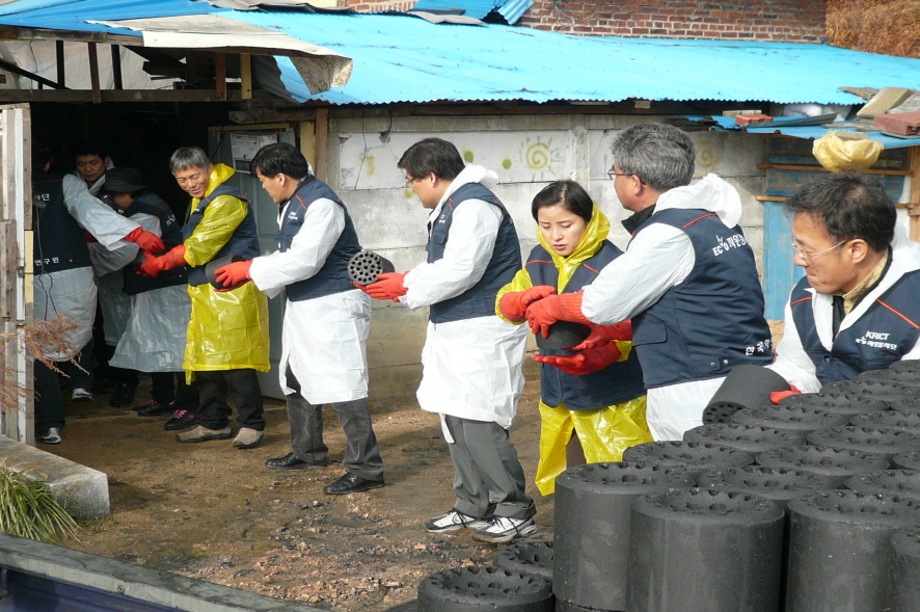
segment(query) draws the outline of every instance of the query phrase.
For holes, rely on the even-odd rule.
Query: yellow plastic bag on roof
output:
[[[870,139],[862,132],[843,132],[831,131],[815,141],[813,145],[813,154],[822,166],[830,172],[851,171],[866,171],[876,162],[884,147],[878,142]]]

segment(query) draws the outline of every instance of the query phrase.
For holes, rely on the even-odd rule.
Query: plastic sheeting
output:
[[[176,372],[181,370],[186,344],[186,336],[191,306],[187,285],[183,284],[140,293],[131,297],[131,312],[125,329],[109,362],[111,366],[147,372]]]
[[[625,450],[633,446],[653,441],[646,422],[646,396],[643,395],[630,401],[598,410],[574,411],[563,406],[552,408],[541,401],[539,407],[541,418],[540,455],[535,481],[537,488],[544,496],[552,494],[555,489],[555,480],[566,468],[565,448],[574,432],[578,435],[587,463],[611,462],[620,461]]]

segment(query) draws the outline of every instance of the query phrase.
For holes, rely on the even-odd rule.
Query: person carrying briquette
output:
[[[164,247],[160,237],[145,230],[135,221],[123,218],[91,194],[82,179],[70,174],[61,174],[51,171],[53,160],[48,147],[36,141],[32,141],[32,191],[34,208],[33,223],[35,238],[33,245],[34,269],[34,320],[48,320],[62,314],[75,326],[64,341],[68,349],[59,351],[47,346],[46,359],[60,363],[92,353],[92,326],[96,315],[97,291],[88,247],[84,237],[84,228],[106,249],[119,249],[132,242],[147,253],[162,251]],[[59,444],[65,419],[58,374],[40,361],[35,361],[36,411],[36,438],[40,443]],[[83,387],[75,387],[73,399],[91,399],[91,375]]]
[[[624,449],[653,440],[645,420],[646,400],[641,367],[630,342],[631,332],[629,321],[610,327],[592,325],[593,333],[585,341],[567,350],[544,348],[534,357],[540,364],[541,397],[539,407],[541,418],[540,457],[534,482],[544,496],[554,493],[556,477],[568,467],[589,463],[621,461]],[[532,207],[539,245],[533,248],[523,268],[498,293],[496,312],[503,319],[516,324],[525,323],[527,306],[548,295],[578,291],[593,281],[604,267],[621,255],[622,251],[608,240],[609,221],[581,185],[574,181],[564,180],[549,184],[534,197]]]
[[[198,403],[197,383],[187,385],[182,367],[190,309],[187,285],[187,269],[183,266],[158,274],[156,278],[142,276],[136,273],[144,257],[140,255],[124,270],[123,291],[131,297],[131,310],[126,326],[109,361],[112,367],[149,373],[152,381],[151,400],[135,409],[140,416],[173,415],[163,427],[167,430],[180,429],[196,424],[194,413]],[[182,243],[181,228],[168,204],[148,188],[139,171],[128,166],[108,169],[105,188],[111,201],[123,214],[162,238],[168,250]]]
[[[497,181],[497,176],[479,165],[466,166],[455,145],[440,138],[426,138],[410,146],[396,165],[405,171],[407,184],[419,198],[423,207],[429,210],[428,260],[405,273],[384,273],[364,289],[372,298],[397,300],[414,309],[429,306],[429,321],[422,355],[423,377],[416,395],[422,409],[440,415],[442,429],[455,470],[453,486],[456,499],[452,509],[426,522],[427,531],[437,533],[465,528],[474,529],[473,538],[483,542],[507,542],[536,531],[534,501],[524,492],[525,476],[509,433],[524,384],[522,368],[527,336],[526,328],[503,321],[494,312],[497,291],[511,280],[521,265],[520,246],[510,214],[490,189]]]
[[[702,424],[703,411],[730,371],[739,365],[766,365],[772,361],[772,336],[764,315],[764,301],[753,253],[739,225],[742,209],[740,194],[729,184],[712,173],[693,183],[695,148],[688,134],[673,126],[654,124],[637,124],[618,133],[612,145],[613,165],[609,173],[621,205],[634,214],[622,223],[633,236],[624,253],[601,270],[597,278],[582,291],[548,296],[529,306],[526,315],[532,330],[545,336],[550,326],[560,320],[609,325],[632,319],[633,345],[641,363],[647,394],[647,422],[655,440],[681,440],[684,432]]]
[[[905,228],[897,222],[897,212],[883,185],[873,177],[852,172],[823,176],[805,185],[786,201],[784,207],[792,216],[792,243],[794,250],[794,263],[804,268],[805,274],[793,288],[785,308],[784,331],[774,363],[768,367],[783,377],[795,389],[778,393],[783,396],[800,392],[817,392],[826,383],[856,378],[860,372],[886,368],[898,361],[920,359],[920,244],[908,239]]]
[[[252,448],[262,440],[265,424],[262,393],[257,373],[270,371],[268,305],[266,296],[250,282],[228,291],[219,291],[207,281],[206,266],[213,260],[236,257],[251,259],[260,254],[255,216],[249,203],[230,181],[236,171],[224,164],[212,164],[204,151],[197,147],[181,147],[174,152],[169,161],[169,167],[179,186],[192,197],[190,213],[182,232],[183,242],[161,256],[148,258],[140,265],[139,274],[155,277],[162,272],[188,265],[188,292],[192,303],[182,368],[187,372],[187,383],[197,379],[199,386],[198,426],[177,435],[177,440],[184,444],[227,439],[233,436],[229,419],[233,411],[227,402],[229,394],[235,403],[240,426],[232,446],[242,449]]]
[[[217,280],[226,286],[238,286],[249,281],[270,296],[286,293],[279,376],[289,415],[292,453],[265,461],[271,469],[291,469],[328,465],[328,448],[323,440],[323,404],[329,404],[336,410],[347,440],[343,463],[347,473],[323,489],[326,494],[342,495],[384,486],[383,465],[368,406],[368,374],[366,346],[371,316],[370,298],[354,287],[348,274],[348,261],[361,250],[351,217],[341,199],[322,181],[314,177],[303,154],[289,143],[274,143],[260,149],[250,163],[251,173],[259,179],[264,190],[279,207],[279,249],[273,253],[229,264],[216,270]]]

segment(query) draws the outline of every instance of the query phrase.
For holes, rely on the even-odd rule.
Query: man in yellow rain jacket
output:
[[[141,266],[141,272],[151,276],[181,266],[188,266],[189,293],[192,305],[183,366],[189,379],[198,379],[200,387],[198,426],[177,436],[180,442],[200,442],[230,438],[232,434],[229,418],[232,412],[226,401],[230,393],[238,410],[239,431],[233,443],[236,448],[251,448],[261,440],[265,426],[261,391],[256,371],[269,371],[269,334],[267,299],[253,283],[217,290],[208,282],[204,267],[213,260],[235,257],[249,260],[260,254],[255,219],[252,209],[236,187],[228,183],[235,171],[224,164],[212,164],[203,150],[195,147],[184,147],[175,151],[170,159],[170,169],[182,189],[192,196],[191,212],[183,230],[184,242],[161,256],[147,259]]]

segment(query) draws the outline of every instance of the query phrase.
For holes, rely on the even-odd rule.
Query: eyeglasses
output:
[[[412,185],[416,182],[422,180],[427,177],[408,177],[407,175],[405,183],[405,188],[408,189],[412,189]]]
[[[821,250],[812,252],[807,252],[801,249],[797,240],[793,237],[791,240],[791,244],[797,256],[807,264],[809,264],[820,257],[828,253],[846,243],[848,241],[846,240],[841,241],[831,246]]]
[[[608,178],[614,180],[620,176],[633,176],[629,173],[624,173],[618,172],[612,167],[607,173]]]

